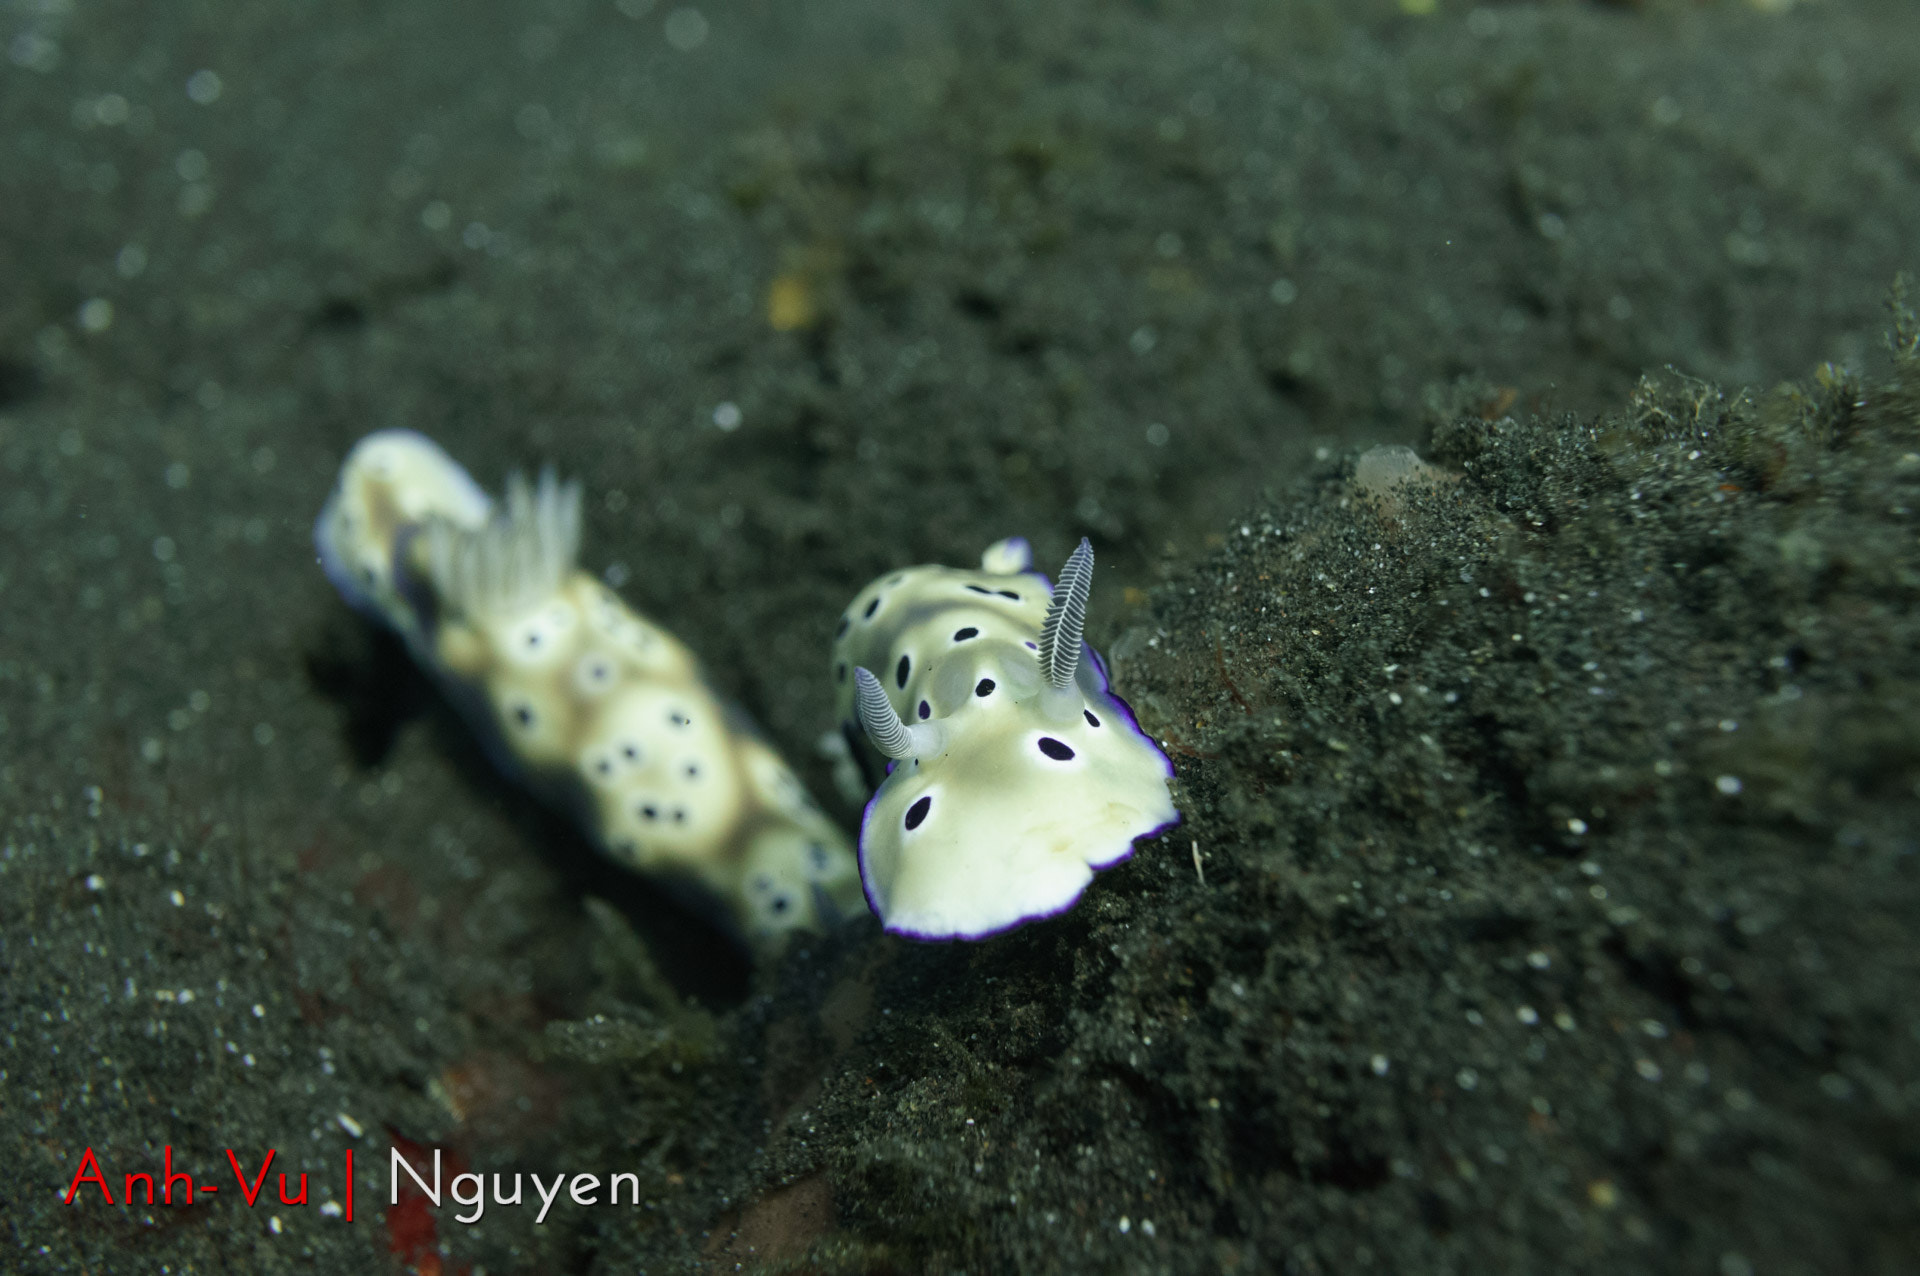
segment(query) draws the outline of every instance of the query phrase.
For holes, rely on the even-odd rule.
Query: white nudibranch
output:
[[[777,754],[705,684],[691,651],[575,565],[580,535],[580,487],[543,472],[536,485],[514,475],[498,505],[434,442],[411,431],[382,431],[356,444],[314,529],[321,564],[350,604],[397,630],[483,736],[502,769],[575,812],[601,849],[623,864],[672,881],[692,880],[722,902],[739,930],[758,939],[823,924],[858,908],[861,893],[852,849]]]
[[[1094,556],[1084,539],[1053,586],[1031,568],[1027,542],[1012,538],[987,549],[978,572],[926,564],[892,573],[865,587],[839,622],[832,655],[843,732],[876,773],[880,758],[892,759],[863,817],[859,863],[869,903],[888,931],[923,939],[976,939],[1069,909],[1099,870],[1129,857],[1135,841],[1178,822],[1168,787],[1172,765],[1110,689],[1105,667],[1082,638]]]

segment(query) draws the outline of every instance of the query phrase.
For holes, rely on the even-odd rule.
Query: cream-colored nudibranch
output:
[[[889,931],[924,939],[979,938],[1071,908],[1098,870],[1127,858],[1135,841],[1179,821],[1167,788],[1172,766],[1114,693],[1099,657],[1081,641],[1094,557],[1085,539],[1067,562],[1056,588],[1031,568],[1028,543],[1014,538],[989,548],[978,572],[926,565],[888,574],[862,591],[840,621],[832,656],[842,724],[856,752],[893,759],[864,814],[859,859],[868,902]]]
[[[515,475],[498,505],[434,442],[407,430],[371,434],[354,447],[314,531],[321,562],[348,602],[396,629],[480,731],[502,768],[575,811],[604,852],[631,867],[671,879],[691,879],[722,901],[739,929],[758,938],[819,925],[860,905],[856,860],[843,834],[820,812],[786,763],[708,688],[689,649],[575,565],[580,529],[580,488],[543,473],[536,486]]]

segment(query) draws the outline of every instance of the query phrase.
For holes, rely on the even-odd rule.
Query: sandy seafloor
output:
[[[1779,3],[737,3],[0,1],[0,646],[0,1267],[27,1272],[1455,1272],[1896,1273],[1920,1268],[1920,624],[1920,363],[1889,285],[1920,264],[1920,7],[1904,0]],[[978,945],[912,945],[861,921],[756,962],[503,782],[401,649],[344,608],[314,565],[308,527],[352,441],[391,425],[432,433],[487,482],[548,460],[587,482],[586,565],[689,641],[840,819],[854,821],[813,744],[833,715],[824,651],[841,606],[875,573],[1027,534],[1049,564],[1087,534],[1101,556],[1089,636],[1175,764],[1184,825],[1101,877],[1071,915]],[[642,1206],[491,1207],[477,1226],[385,1196],[390,1146],[483,1171],[637,1172]],[[167,1149],[218,1196],[168,1208],[60,1199],[91,1147],[115,1191]],[[1442,474],[1381,503],[1353,486],[1354,457],[1381,441],[1416,444]],[[240,1201],[224,1153],[259,1163],[312,1180],[306,1207]],[[355,1221],[337,1217],[346,1150],[359,1164]]]

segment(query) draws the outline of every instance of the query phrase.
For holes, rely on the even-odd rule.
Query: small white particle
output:
[[[1390,1069],[1390,1062],[1387,1056],[1377,1052],[1370,1058],[1370,1067],[1375,1076],[1386,1076]]]
[[[731,432],[737,430],[743,422],[743,413],[739,406],[731,401],[723,401],[714,408],[712,414],[712,423],[723,432]]]
[[[1547,953],[1541,950],[1536,950],[1528,954],[1527,961],[1532,968],[1539,970],[1545,970],[1551,967],[1551,958]]]
[[[1643,1057],[1635,1060],[1635,1071],[1644,1079],[1651,1082],[1660,1080],[1662,1072],[1659,1066],[1652,1060]]]
[[[97,874],[91,874],[85,879],[85,883],[88,889],[96,892],[104,889],[105,881],[103,877]]]
[[[698,9],[685,7],[675,10],[667,16],[663,25],[664,33],[669,45],[679,52],[690,52],[707,42],[710,32],[710,23]]]
[[[1720,794],[1727,796],[1734,796],[1742,792],[1743,783],[1739,777],[1731,775],[1721,775],[1715,779],[1715,787]]]
[[[201,105],[209,105],[218,100],[223,91],[223,83],[221,77],[211,69],[202,69],[195,72],[186,83],[186,95],[195,103]]]
[[[1162,447],[1170,441],[1170,432],[1166,424],[1155,422],[1149,424],[1145,430],[1145,439],[1151,446]]]
[[[1471,1068],[1461,1068],[1456,1075],[1456,1081],[1462,1090],[1472,1091],[1477,1088],[1479,1078],[1477,1072]]]
[[[263,1005],[259,1003],[255,1003],[251,1008],[254,1018],[264,1018],[265,1012]]]
[[[329,1199],[320,1205],[320,1212],[324,1217],[333,1218],[343,1217],[343,1209],[339,1202]]]
[[[77,322],[82,330],[90,334],[95,334],[106,331],[112,325],[115,315],[114,306],[111,300],[99,297],[86,299],[79,307],[77,313]]]
[[[1587,834],[1589,827],[1586,822],[1578,818],[1568,818],[1567,825],[1570,832],[1577,836]]]
[[[336,1121],[343,1130],[355,1139],[364,1136],[364,1127],[356,1120],[344,1112],[336,1114]]]
[[[280,1235],[283,1231],[283,1226],[279,1217],[275,1215],[269,1217],[269,1229],[275,1235]]]
[[[173,889],[169,894],[170,901],[176,907],[184,906],[185,898],[182,892],[177,889]]]
[[[1515,1017],[1520,1023],[1530,1026],[1537,1024],[1539,1020],[1538,1012],[1532,1006],[1523,1004],[1515,1009]]]
[[[1126,1216],[1122,1216],[1119,1220],[1117,1225],[1119,1231],[1123,1234],[1128,1234],[1131,1230],[1131,1222],[1130,1218]]]

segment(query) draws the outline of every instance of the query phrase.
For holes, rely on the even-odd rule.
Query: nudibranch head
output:
[[[411,612],[395,572],[403,542],[433,519],[468,528],[485,526],[494,505],[490,497],[444,450],[421,433],[396,429],[372,433],[356,443],[343,465],[335,488],[314,525],[314,541],[321,565],[342,596],[357,609],[406,632]]]
[[[926,565],[893,573],[863,589],[841,621],[832,665],[848,734],[893,762],[864,814],[860,843],[862,877],[869,903],[889,931],[925,939],[978,938],[1071,908],[1098,870],[1127,858],[1135,841],[1179,820],[1167,789],[1172,766],[1109,687],[1105,668],[1081,639],[1093,564],[1092,548],[1083,540],[1053,587],[1030,567],[1025,542],[1004,541],[988,549],[979,572]]]

